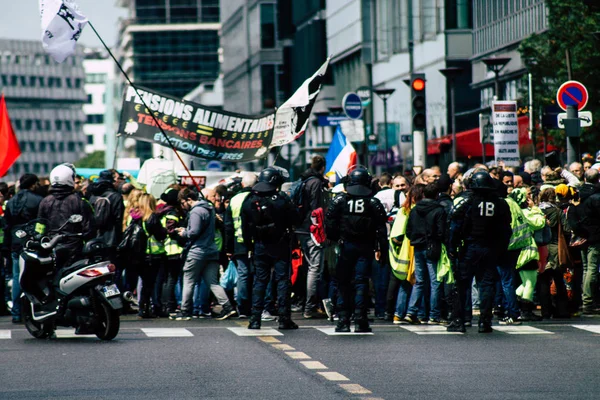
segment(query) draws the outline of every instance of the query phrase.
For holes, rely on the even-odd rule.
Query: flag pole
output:
[[[147,110],[151,110],[150,109],[138,91],[137,87],[132,82],[127,74],[110,49],[106,44],[93,25],[89,20],[88,24],[91,28],[102,44],[118,67],[121,72],[134,90],[136,94],[140,99],[142,103]],[[200,194],[201,195],[201,191],[199,186],[181,157],[168,136],[166,134],[158,120],[154,114],[150,112],[150,115],[169,145],[181,163]]]

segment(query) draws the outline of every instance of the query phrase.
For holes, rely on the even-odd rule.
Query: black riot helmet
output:
[[[274,166],[265,168],[259,175],[258,182],[254,185],[253,190],[256,192],[270,192],[275,191],[280,188],[286,179],[287,171],[283,171],[286,173],[282,173],[282,169]]]
[[[496,186],[493,179],[488,172],[484,171],[480,171],[473,174],[470,181],[470,190],[486,190],[491,191],[496,190]]]
[[[346,191],[349,195],[357,196],[368,196],[372,194],[371,183],[372,178],[367,169],[360,166],[349,172],[348,181],[345,185]]]

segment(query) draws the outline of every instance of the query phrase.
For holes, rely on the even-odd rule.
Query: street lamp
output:
[[[449,68],[440,69],[439,72],[443,74],[450,83],[450,92],[451,100],[450,98],[451,112],[452,136],[452,158],[453,162],[457,162],[457,150],[456,135],[456,131],[455,90],[455,81],[458,76],[462,74],[464,68],[456,67],[447,67]]]
[[[377,89],[373,92],[383,101],[384,107],[384,123],[385,147],[386,171],[389,170],[389,162],[388,151],[389,153],[388,144],[388,133],[387,110],[387,101],[390,96],[395,92],[395,89]]]
[[[499,74],[501,71],[512,58],[506,57],[492,57],[488,58],[482,60],[485,65],[487,66],[488,70],[494,72],[495,88],[495,94],[498,100],[501,100],[503,96],[501,96],[499,88]]]

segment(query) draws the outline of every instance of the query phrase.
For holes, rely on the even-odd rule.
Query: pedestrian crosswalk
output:
[[[206,335],[207,329],[221,331],[221,329],[240,337],[272,337],[288,335],[292,332],[265,327],[259,330],[249,330],[243,327],[204,328],[200,327],[178,328],[123,328],[115,340],[179,338],[191,338]],[[408,334],[433,336],[438,335],[466,335],[462,333],[447,332],[445,326],[435,325],[403,325],[399,326],[387,325],[373,325],[373,332],[367,333],[337,333],[333,326],[305,326],[297,331],[293,331],[293,335],[300,335],[308,331],[316,331],[328,336],[360,336],[387,335],[397,333],[401,335]],[[513,326],[502,326],[494,325],[493,328],[496,334],[507,335],[543,335],[566,334],[585,334],[600,335],[600,325],[571,324],[573,325],[547,325],[531,326],[527,325]],[[32,339],[26,331],[26,329],[0,329],[0,340]],[[69,339],[98,340],[95,335],[76,335],[73,329],[61,329],[56,330],[56,340]],[[467,330],[466,336],[477,333],[477,327]]]

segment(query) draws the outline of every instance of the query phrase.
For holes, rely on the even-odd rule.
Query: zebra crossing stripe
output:
[[[400,327],[406,330],[419,335],[454,335],[456,334],[461,335],[464,333],[458,332],[448,332],[445,326],[439,325],[400,325]]]
[[[251,337],[264,336],[283,336],[283,334],[275,329],[270,328],[251,330],[245,327],[243,328],[226,328],[229,330],[239,336]]]
[[[582,330],[588,331],[593,333],[600,334],[600,325],[570,325],[573,326],[575,328]]]
[[[83,338],[96,338],[96,336],[94,335],[76,335],[74,329],[59,329],[55,330],[56,339],[64,339]]]
[[[330,336],[346,336],[367,335],[373,335],[373,333],[371,332],[358,333],[350,332],[349,333],[335,332],[335,328],[333,327],[326,327],[322,328],[320,327],[316,327],[314,328]]]
[[[145,333],[147,337],[193,337],[194,335],[188,330],[184,328],[142,328],[141,330]]]
[[[519,335],[538,334],[553,334],[555,333],[544,330],[531,326],[522,325],[520,326],[493,326],[493,329],[502,332],[509,334]]]
[[[11,339],[11,330],[0,330],[0,339]]]

